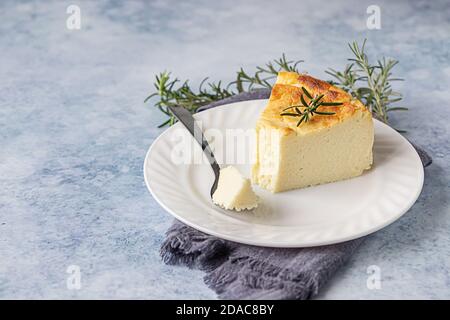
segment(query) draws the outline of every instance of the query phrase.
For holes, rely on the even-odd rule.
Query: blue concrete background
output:
[[[231,80],[240,65],[250,69],[285,52],[289,58],[305,60],[300,69],[325,78],[324,70],[329,67],[343,68],[349,55],[346,42],[368,38],[368,51],[372,57],[390,56],[400,60],[396,73],[407,80],[396,86],[405,96],[402,106],[410,107],[411,111],[393,115],[392,122],[396,127],[407,130],[406,136],[426,149],[434,158],[434,164],[426,170],[425,186],[419,200],[409,212],[397,222],[370,237],[345,268],[340,271],[318,298],[368,299],[391,298],[450,298],[450,204],[449,124],[450,78],[450,6],[448,1],[311,1],[228,1],[219,3],[204,1],[1,1],[0,8],[0,298],[214,298],[215,294],[202,283],[202,272],[162,264],[158,253],[164,234],[173,219],[152,199],[146,189],[142,174],[143,159],[150,144],[163,130],[155,127],[165,118],[154,107],[143,104],[144,97],[151,92],[154,73],[171,69],[178,77],[191,79],[195,85],[206,75],[214,79]],[[367,268],[372,264],[381,268],[382,287],[379,291],[366,289]],[[380,5],[382,26],[381,30],[368,30],[366,9],[371,4]],[[73,3],[81,8],[81,30],[67,30],[67,7]],[[81,290],[68,290],[66,268],[77,264],[81,269]]]

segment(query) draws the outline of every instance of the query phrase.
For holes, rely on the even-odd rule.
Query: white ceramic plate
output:
[[[414,204],[422,189],[424,176],[422,164],[418,155],[410,143],[392,128],[374,119],[375,128],[374,167],[359,177],[339,182],[274,194],[255,186],[255,191],[261,199],[259,207],[253,211],[235,212],[223,210],[212,204],[209,193],[213,180],[213,173],[208,163],[193,164],[190,160],[180,164],[180,159],[173,160],[173,155],[179,154],[180,146],[192,145],[194,159],[201,159],[202,155],[201,149],[189,135],[182,124],[178,123],[165,131],[154,142],[147,153],[144,165],[144,175],[147,186],[153,196],[160,205],[179,220],[190,226],[206,233],[232,241],[261,246],[278,247],[308,247],[336,243],[360,237],[381,229],[399,218]],[[217,129],[211,133],[225,133],[227,129],[253,129],[257,118],[267,102],[266,100],[253,100],[222,106],[199,113],[194,117],[201,122],[203,130]],[[220,148],[217,139],[211,143],[218,159],[227,154],[226,148]],[[246,164],[235,164],[244,175],[249,176],[251,166],[248,160]],[[242,162],[242,157],[226,163]],[[231,144],[232,139],[227,139],[223,145]],[[184,137],[184,144],[179,142]]]

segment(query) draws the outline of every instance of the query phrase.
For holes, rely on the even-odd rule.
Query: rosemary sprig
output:
[[[163,72],[156,76],[154,84],[156,91],[148,96],[143,102],[146,102],[153,98],[160,98],[154,104],[158,109],[170,118],[158,127],[162,127],[168,124],[171,125],[175,123],[176,119],[170,112],[167,107],[175,105],[181,106],[193,113],[200,107],[209,103],[226,98],[241,92],[248,91],[259,88],[271,88],[271,82],[277,75],[279,71],[291,71],[298,72],[298,66],[303,60],[293,61],[287,60],[284,53],[280,58],[269,62],[262,67],[258,66],[253,74],[249,74],[242,68],[236,73],[236,79],[224,87],[221,81],[217,82],[208,82],[208,78],[203,79],[199,87],[196,91],[190,87],[188,80],[182,82],[177,78],[172,78],[170,72]]]
[[[167,72],[163,72],[156,76],[156,80],[154,84],[156,92],[148,96],[144,101],[145,102],[156,96],[160,99],[154,104],[158,109],[170,118],[158,127],[162,127],[168,124],[171,125],[175,123],[175,118],[168,109],[168,106],[173,106],[178,105],[183,107],[193,113],[200,107],[209,103],[232,96],[235,93],[223,87],[221,81],[214,83],[207,82],[206,87],[204,86],[208,79],[206,77],[200,84],[197,92],[195,92],[189,85],[187,80],[181,83],[178,78],[171,79],[171,74]]]
[[[403,96],[392,89],[391,81],[403,80],[392,76],[392,70],[399,61],[384,58],[371,65],[365,50],[366,38],[360,47],[356,41],[348,45],[355,58],[347,59],[352,62],[346,66],[343,72],[330,69],[325,72],[334,77],[338,82],[331,82],[340,87],[351,94],[354,97],[362,101],[372,112],[374,116],[388,124],[388,112],[400,110],[407,110],[407,108],[401,107],[391,107],[392,104],[401,100]]]
[[[301,117],[300,118],[297,123],[297,127],[301,124],[309,121],[315,114],[320,115],[334,115],[336,112],[330,112],[320,111],[316,110],[321,106],[338,106],[342,105],[342,102],[326,102],[322,101],[324,94],[316,95],[314,97],[309,93],[305,87],[302,87],[303,94],[300,96],[301,105],[294,105],[283,109],[279,116]],[[304,95],[309,99],[308,103],[304,97]],[[292,109],[295,112],[285,112]],[[303,107],[303,110],[299,109]]]

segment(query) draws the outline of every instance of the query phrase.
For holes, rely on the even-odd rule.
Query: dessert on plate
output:
[[[371,112],[359,101],[343,90],[309,75],[292,72],[280,72],[273,87],[268,104],[259,117],[256,127],[256,158],[252,170],[252,182],[274,193],[347,179],[361,175],[364,171],[370,169],[373,161],[372,149],[374,138],[374,130]]]

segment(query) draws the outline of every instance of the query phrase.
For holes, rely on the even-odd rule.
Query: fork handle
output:
[[[179,106],[168,106],[169,109],[173,114],[186,128],[191,134],[201,147],[207,158],[211,166],[215,176],[215,185],[219,177],[220,171],[220,167],[216,160],[214,155],[202,131],[196,123],[194,118],[190,112],[184,108]]]

